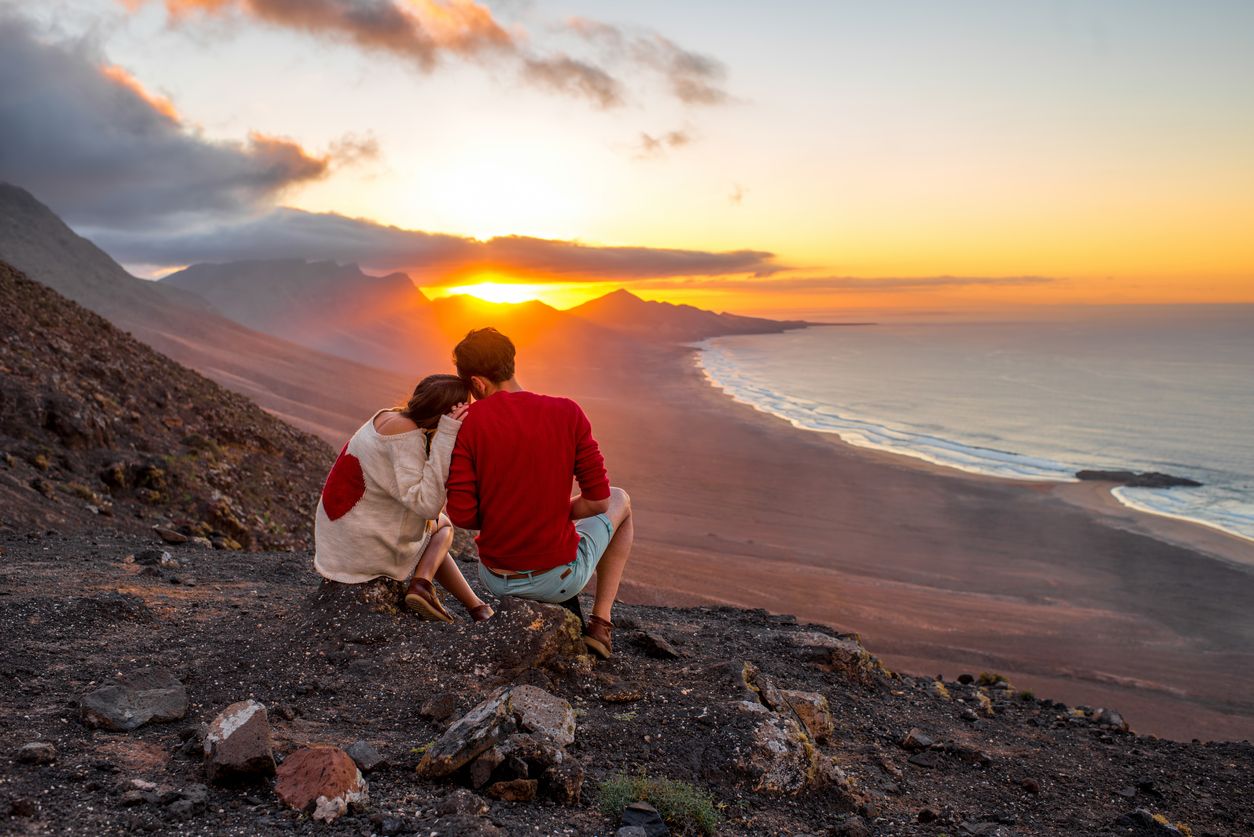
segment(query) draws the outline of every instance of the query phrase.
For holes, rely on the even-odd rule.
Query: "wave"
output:
[[[978,475],[1030,481],[1076,482],[1075,472],[1091,466],[954,441],[921,428],[853,415],[836,407],[779,393],[747,373],[737,361],[709,340],[697,344],[697,365],[708,382],[734,400],[785,420],[800,429],[833,434],[848,444],[902,455]],[[1249,540],[1254,540],[1254,507],[1244,496],[1219,486],[1206,485],[1200,488],[1153,489],[1120,487],[1111,492],[1123,505],[1144,512],[1200,524]]]

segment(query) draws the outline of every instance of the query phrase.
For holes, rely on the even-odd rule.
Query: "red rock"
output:
[[[224,784],[250,780],[274,774],[273,744],[266,708],[257,701],[248,700],[234,703],[221,712],[210,725],[204,741],[205,766],[207,778],[211,783]]]
[[[275,791],[281,801],[293,809],[304,812],[313,809],[313,819],[328,823],[344,814],[351,805],[365,803],[368,798],[368,786],[355,762],[344,750],[328,745],[313,745],[290,754],[278,768]]]
[[[513,779],[515,780],[497,782],[488,787],[486,792],[488,796],[500,800],[510,802],[526,802],[534,799],[538,789],[538,782],[534,779]]]

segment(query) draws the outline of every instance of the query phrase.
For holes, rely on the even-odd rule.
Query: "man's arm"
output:
[[[469,450],[464,432],[459,436],[451,457],[447,487],[447,512],[450,520],[455,526],[465,529],[481,529],[476,476],[473,457]]]
[[[610,484],[599,445],[592,434],[590,423],[583,411],[577,404],[571,402],[577,412],[575,440],[576,449],[574,469],[574,475],[581,492],[571,500],[571,519],[580,519],[605,513],[609,510]]]

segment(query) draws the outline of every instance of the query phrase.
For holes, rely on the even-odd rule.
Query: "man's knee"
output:
[[[626,491],[618,487],[610,487],[610,507],[608,515],[614,523],[616,527],[631,516],[631,499]]]

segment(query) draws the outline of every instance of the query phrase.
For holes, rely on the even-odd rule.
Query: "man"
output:
[[[613,653],[611,611],[634,537],[629,496],[622,490],[610,486],[599,447],[585,413],[573,400],[525,392],[514,377],[515,346],[495,328],[472,330],[453,350],[458,372],[476,398],[465,416],[451,459],[448,482],[448,516],[457,527],[479,530],[480,580],[497,596],[511,595],[558,604],[577,595],[596,572],[596,603],[583,631],[587,649],[605,659]],[[580,491],[572,498],[572,476]]]

